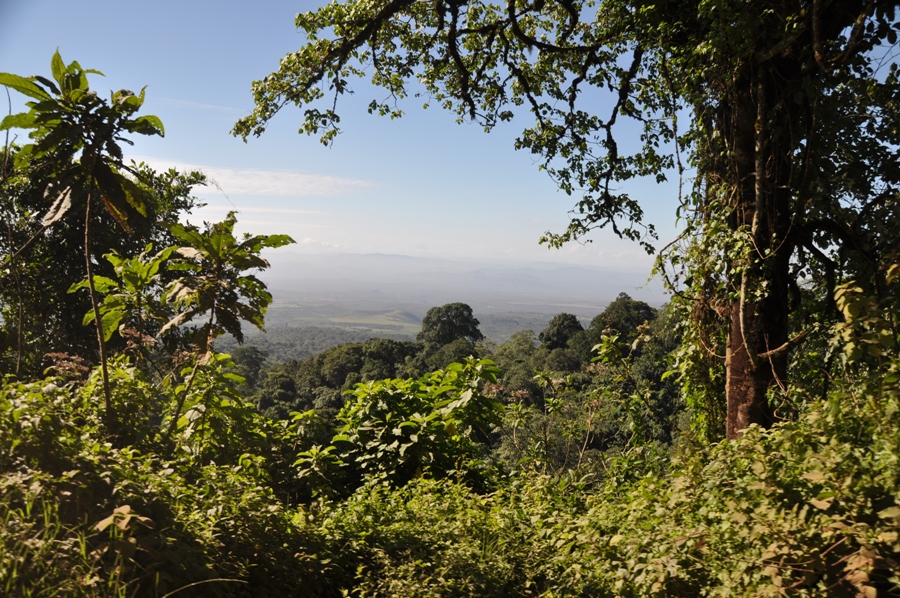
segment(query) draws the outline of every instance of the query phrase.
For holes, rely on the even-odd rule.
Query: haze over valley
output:
[[[469,304],[482,324],[482,330],[488,338],[500,342],[519,329],[543,326],[555,313],[568,312],[588,320],[599,313],[622,292],[657,307],[667,300],[658,278],[648,281],[649,273],[621,270],[613,270],[550,262],[453,260],[382,254],[304,254],[282,250],[268,254],[272,268],[261,275],[275,298],[266,316],[269,331],[284,327],[325,326],[386,332],[392,336],[414,336],[428,308],[457,301]]]

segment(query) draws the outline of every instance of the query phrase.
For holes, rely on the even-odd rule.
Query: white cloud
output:
[[[304,174],[291,171],[255,169],[235,169],[191,164],[156,158],[135,156],[133,160],[145,162],[159,171],[174,167],[180,170],[199,170],[208,176],[227,196],[240,195],[278,197],[339,196],[373,186],[373,182],[316,174]],[[198,195],[209,195],[218,192],[213,184],[205,190],[201,188],[194,189]]]
[[[342,248],[342,246],[338,244],[329,243],[320,241],[307,237],[306,237],[296,242],[303,246],[324,247],[336,249]]]

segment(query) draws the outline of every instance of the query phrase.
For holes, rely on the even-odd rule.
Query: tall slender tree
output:
[[[51,61],[52,80],[41,76],[25,77],[0,72],[0,84],[30,97],[27,112],[8,115],[0,124],[0,131],[15,128],[30,130],[32,142],[16,153],[17,168],[24,171],[42,165],[49,167],[44,193],[50,204],[37,232],[5,260],[13,260],[72,208],[74,194],[85,192],[83,253],[100,357],[108,430],[115,431],[116,422],[111,399],[106,361],[106,338],[94,283],[91,227],[97,218],[94,203],[130,233],[129,214],[148,215],[143,190],[128,175],[139,174],[123,162],[121,143],[131,143],[124,135],[131,133],[162,136],[165,132],[158,116],[134,116],[144,102],[144,90],[137,95],[127,89],[113,92],[108,102],[89,89],[88,74],[103,74],[98,71],[83,68],[75,60],[66,66],[57,50]]]
[[[169,262],[168,268],[183,274],[166,288],[166,300],[179,308],[179,313],[161,328],[160,334],[170,328],[184,324],[199,316],[205,316],[207,321],[195,333],[195,363],[180,394],[166,434],[169,438],[177,428],[184,403],[200,367],[211,360],[213,340],[227,332],[242,344],[244,339],[240,320],[248,321],[264,331],[264,316],[272,297],[265,284],[248,271],[267,269],[270,264],[259,254],[264,248],[278,248],[295,242],[289,235],[244,235],[242,239],[235,237],[234,228],[237,221],[235,212],[230,212],[224,221],[208,225],[203,231],[177,224],[172,225],[170,231],[183,246],[176,249],[176,257]]]

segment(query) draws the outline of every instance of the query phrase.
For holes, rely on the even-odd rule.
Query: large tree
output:
[[[471,307],[467,304],[456,302],[437,307],[430,308],[422,322],[422,328],[417,336],[417,340],[426,344],[426,351],[431,352],[459,339],[464,339],[471,343],[485,339],[478,327],[480,322],[474,316]]]
[[[551,350],[559,348],[565,348],[571,338],[576,334],[585,330],[575,314],[561,313],[552,318],[545,329],[539,335],[539,339],[544,346]]]
[[[533,151],[565,192],[579,195],[568,230],[542,239],[554,245],[575,239],[604,226],[653,250],[654,234],[637,201],[622,191],[621,181],[645,175],[662,180],[673,172],[692,181],[678,208],[687,225],[679,242],[665,250],[676,270],[669,273],[674,290],[693,306],[694,319],[721,327],[722,347],[708,334],[694,335],[711,355],[720,354],[726,369],[727,436],[734,438],[752,422],[768,427],[774,418],[766,393],[788,385],[788,352],[806,336],[810,324],[797,309],[805,295],[831,297],[836,283],[849,276],[867,280],[877,290],[885,279],[881,257],[894,250],[896,241],[882,232],[895,225],[899,173],[895,153],[899,138],[897,65],[890,59],[897,36],[896,0],[673,0],[651,3],[640,0],[509,0],[498,5],[477,0],[350,0],[297,16],[297,26],[307,33],[307,45],[283,58],[279,71],[252,85],[257,108],[234,126],[238,136],[259,135],[276,112],[290,103],[306,108],[300,130],[330,142],[338,132],[337,98],[350,90],[350,76],[370,76],[373,84],[386,88],[394,100],[371,103],[371,112],[399,115],[395,100],[420,90],[460,117],[480,120],[488,128],[527,109],[536,121],[520,135],[515,146]],[[622,120],[640,122],[642,146],[632,154],[624,151],[617,136]]]

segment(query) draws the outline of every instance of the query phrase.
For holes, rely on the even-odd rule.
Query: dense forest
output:
[[[162,136],[163,122],[140,112],[146,95],[122,89],[105,98],[90,88],[98,73],[54,54],[47,77],[0,73],[0,85],[28,98],[27,111],[4,117],[0,130],[28,130],[28,143],[6,140],[0,160],[0,372],[0,595],[19,596],[851,596],[900,596],[900,362],[898,200],[900,196],[900,68],[893,58],[899,27],[896,2],[583,2],[485,3],[350,0],[297,16],[308,42],[253,88],[256,110],[234,126],[237,136],[258,135],[288,103],[304,107],[302,130],[334,143],[340,120],[335,106],[354,76],[370,77],[397,101],[417,92],[488,128],[530,110],[536,122],[518,139],[567,193],[581,195],[568,230],[543,239],[555,246],[605,226],[657,252],[639,203],[616,186],[638,176],[683,177],[680,238],[656,254],[672,300],[658,310],[623,293],[585,326],[574,314],[559,313],[540,331],[522,330],[500,344],[487,341],[470,306],[460,301],[430,308],[415,339],[351,338],[322,351],[303,350],[284,361],[243,340],[249,326],[263,330],[272,296],[257,274],[270,266],[260,253],[294,243],[288,235],[236,235],[237,214],[199,226],[188,224],[203,173],[155,170],[126,159],[122,146],[138,135]],[[613,135],[618,117],[642,123],[641,150],[626,156]],[[609,117],[593,113],[586,89],[613,94]],[[372,113],[401,117],[397,104],[372,102]]]

